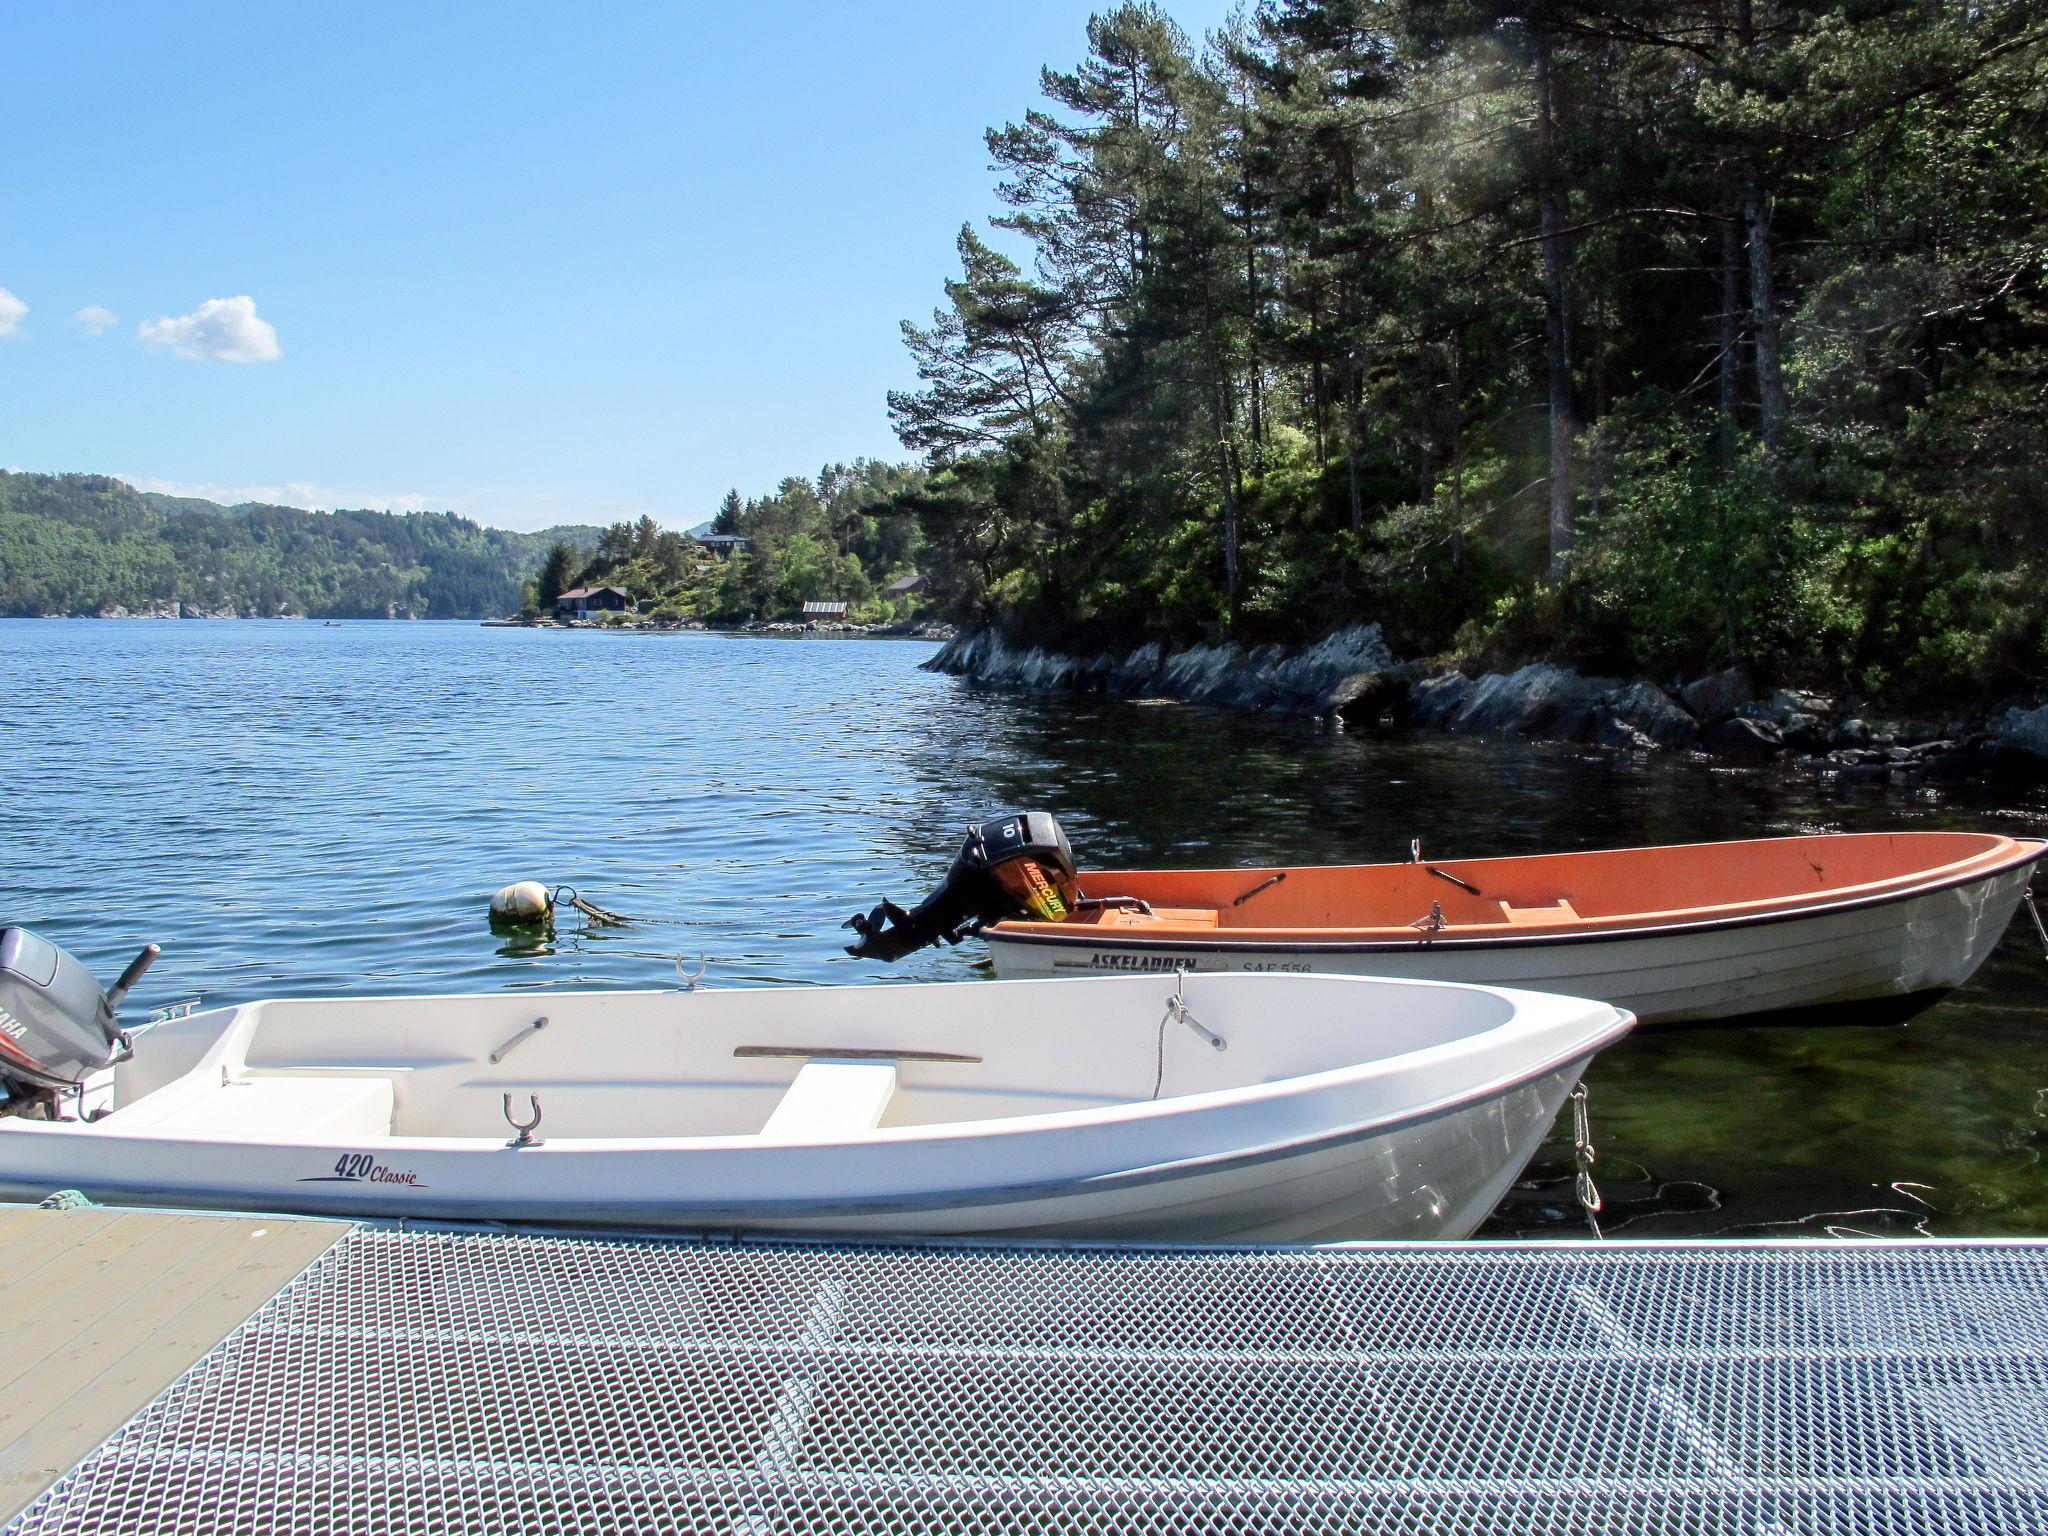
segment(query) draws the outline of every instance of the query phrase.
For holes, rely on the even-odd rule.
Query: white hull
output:
[[[1071,1234],[1139,1238],[1461,1237],[1483,1220],[1543,1137],[1585,1062],[1630,1021],[1600,1004],[1409,984],[1243,976],[1189,981],[1185,997],[1199,1022],[1231,1043],[1217,1053],[1190,1027],[1159,1023],[1173,984],[1153,977],[1097,981],[1079,1010],[1071,982],[674,994],[599,994],[256,1004],[181,1021],[145,1039],[116,1113],[92,1125],[0,1120],[0,1192],[21,1199],[73,1187],[100,1201],[350,1216],[869,1234]],[[800,1043],[809,1061],[901,1049],[901,1087],[878,1128],[778,1132],[774,1114],[806,1060],[746,1055],[764,1040]],[[509,1091],[523,1116],[530,1092],[544,1104],[539,1145],[511,1148],[500,1100]],[[498,1064],[487,1055],[545,1008],[552,1021]],[[362,1120],[364,1097],[391,1105],[382,1132]],[[695,1120],[707,1135],[645,1134]],[[1158,1071],[1167,1097],[1134,1101]],[[318,1124],[322,1103],[343,1104],[332,1127]]]
[[[1969,979],[1997,945],[2032,875],[2030,864],[1969,883],[1881,902],[1799,912],[1784,917],[1581,937],[1347,945],[1118,940],[1113,929],[1051,939],[991,932],[986,936],[998,975],[1007,978],[1100,976],[1141,971],[1308,973],[1428,979],[1596,998],[1634,1013],[1645,1024],[1696,1022],[1841,1007],[1844,1020],[1889,1021],[1925,1006]]]

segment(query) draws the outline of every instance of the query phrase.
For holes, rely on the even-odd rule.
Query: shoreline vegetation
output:
[[[1042,657],[1123,658],[1293,651],[1362,624],[1434,675],[1750,679],[1762,699],[1854,700],[1891,720],[1985,721],[2048,692],[2048,259],[2048,37],[2030,3],[1946,7],[1909,0],[1541,0],[1270,0],[1222,31],[1194,41],[1154,4],[1121,5],[1090,20],[1080,63],[1042,72],[1044,104],[986,134],[1000,205],[988,234],[968,224],[932,320],[902,327],[919,385],[888,397],[899,439],[925,458],[915,470],[863,465],[869,495],[795,480],[764,502],[727,499],[715,528],[752,541],[716,583],[667,601],[678,616],[767,618],[814,598],[862,602],[897,567],[926,580],[918,610]],[[582,580],[635,574],[623,527]],[[1786,702],[1774,727],[1803,740],[1805,707]]]
[[[1072,673],[1114,679],[1134,655],[1298,655],[1365,626],[1428,679],[1745,679],[1751,712],[1693,725],[1779,731],[1768,755],[1898,750],[1841,740],[1851,720],[1930,721],[1929,742],[1967,738],[2048,695],[2048,202],[2048,35],[2031,0],[1964,6],[1905,0],[1268,0],[1218,33],[1192,40],[1155,4],[1123,4],[1090,20],[1077,65],[1042,72],[1043,103],[986,134],[999,207],[986,230],[966,225],[931,321],[902,326],[918,383],[887,400],[899,439],[921,462],[836,464],[716,509],[714,546],[652,522],[509,535],[442,514],[304,513],[147,497],[102,476],[0,476],[0,612],[116,612],[142,603],[318,616],[541,616],[574,585],[619,584],[649,628],[801,624],[806,604],[839,603],[856,629],[946,622]],[[1655,739],[1613,704],[1618,685],[1581,706]]]
[[[549,547],[558,541],[595,542],[596,527],[566,526],[531,534],[494,529],[446,512],[316,511],[255,503],[226,506],[206,500],[144,492],[109,475],[39,474],[0,470],[0,616],[24,617],[191,618],[475,618],[516,610],[525,579]]]
[[[2048,38],[2033,4],[1929,5],[1899,0],[1687,0],[1453,4],[1440,0],[1273,0],[1225,31],[1194,42],[1152,5],[1123,5],[1092,20],[1079,65],[1043,73],[1047,105],[987,134],[999,181],[995,235],[961,229],[958,269],[930,323],[904,327],[922,383],[889,402],[903,442],[928,454],[924,487],[898,500],[924,527],[920,562],[956,620],[1076,655],[1162,646],[1303,646],[1347,624],[1378,623],[1398,653],[1490,675],[1544,662],[1594,675],[1700,678],[1735,666],[1771,689],[1881,701],[1888,714],[1948,716],[2048,694],[2048,260]]]

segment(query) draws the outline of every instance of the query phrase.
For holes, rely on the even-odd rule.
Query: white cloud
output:
[[[5,287],[0,287],[0,338],[17,334],[21,320],[28,311],[28,306]]]
[[[137,334],[146,345],[171,347],[178,355],[194,359],[246,363],[274,361],[282,355],[274,327],[257,316],[255,300],[247,295],[206,300],[192,313],[176,317],[162,317],[142,323]]]
[[[73,328],[80,330],[91,336],[99,336],[118,321],[118,315],[111,309],[95,304],[86,306],[74,312],[67,323]]]

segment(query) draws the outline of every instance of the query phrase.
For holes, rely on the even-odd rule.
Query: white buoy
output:
[[[528,880],[514,883],[499,890],[491,899],[490,908],[491,921],[495,924],[534,925],[547,923],[552,920],[553,902],[549,888],[540,882]]]

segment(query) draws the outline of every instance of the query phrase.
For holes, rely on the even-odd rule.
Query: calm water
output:
[[[268,995],[673,984],[673,956],[708,956],[711,985],[986,975],[979,945],[925,952],[888,971],[842,956],[840,921],[883,894],[918,898],[937,880],[967,823],[1008,804],[1055,810],[1087,864],[1283,863],[1402,858],[1415,835],[1435,854],[1465,856],[1906,824],[2040,831],[2048,796],[2001,802],[1974,792],[1829,792],[1695,763],[1620,763],[1549,748],[1352,737],[1309,724],[1154,704],[994,694],[918,671],[930,644],[489,630],[463,625],[0,621],[0,755],[12,770],[0,813],[0,919],[40,928],[110,978],[146,939],[166,946],[136,1010],[195,996],[222,1002]],[[1608,1228],[1632,1235],[2048,1232],[2048,963],[2018,923],[1975,984],[1905,1028],[1645,1033],[1606,1053],[1590,1076]],[[507,947],[484,922],[489,892],[518,877],[573,884],[635,925],[591,932],[566,923],[551,949]],[[1569,1146],[1555,1138],[1486,1230],[1569,1235],[1582,1230],[1568,1197]]]

